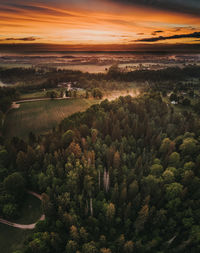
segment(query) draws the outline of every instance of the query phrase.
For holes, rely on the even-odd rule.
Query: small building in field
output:
[[[67,88],[68,91],[75,89],[76,89],[75,86],[77,83],[78,82],[73,82],[69,81],[71,82],[63,82],[58,84],[57,87],[62,88]]]
[[[171,101],[171,104],[176,105],[179,103],[176,101]]]
[[[70,91],[72,89],[72,85],[70,81],[67,85],[67,91]]]

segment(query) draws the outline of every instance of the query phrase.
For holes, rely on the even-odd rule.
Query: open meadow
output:
[[[9,111],[5,119],[4,128],[4,132],[5,136],[9,138],[15,136],[25,139],[27,139],[28,135],[31,131],[36,134],[43,134],[53,129],[60,121],[74,113],[85,110],[93,104],[100,102],[94,99],[71,99],[59,100],[54,100],[31,102],[21,103],[19,109],[13,109]]]

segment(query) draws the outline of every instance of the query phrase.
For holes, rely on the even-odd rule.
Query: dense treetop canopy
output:
[[[12,215],[12,208],[18,209],[20,201],[12,192],[12,181],[19,191],[24,191],[24,184],[30,188],[41,193],[43,209],[47,219],[38,223],[33,235],[28,239],[24,248],[24,252],[29,253],[74,252],[91,253],[100,252],[104,253],[151,252],[198,252],[200,243],[200,154],[200,120],[190,113],[186,115],[174,112],[162,99],[158,93],[149,93],[137,98],[133,98],[129,96],[120,98],[111,102],[105,100],[99,105],[94,105],[85,112],[75,114],[64,120],[54,132],[42,137],[35,137],[31,134],[28,145],[17,138],[13,138],[11,142],[1,147],[0,162],[1,193],[0,197],[1,215],[6,216]],[[10,157],[7,164],[5,157]]]

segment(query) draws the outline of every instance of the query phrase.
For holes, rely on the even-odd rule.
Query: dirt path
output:
[[[20,104],[18,104],[15,102],[13,102],[10,109],[18,109],[20,106]]]
[[[6,224],[6,225],[22,229],[34,229],[36,225],[36,224],[38,221],[42,221],[45,220],[45,215],[43,214],[37,222],[32,224],[26,224],[28,225],[23,224],[19,224],[8,221],[0,218],[0,223]],[[30,191],[27,192],[32,195],[41,200],[42,199],[41,195],[38,194],[34,192]]]
[[[6,113],[12,109],[17,109],[19,108],[21,103],[32,102],[44,101],[53,100],[62,100],[71,98],[69,97],[63,97],[61,98],[53,98],[55,99],[49,98],[36,98],[28,99],[20,100],[12,102],[12,104],[8,111]]]
[[[23,103],[30,102],[44,101],[53,100],[63,100],[72,98],[70,97],[62,97],[60,98],[52,98],[54,99],[50,98],[35,98],[21,100],[15,101],[13,102],[17,104]]]

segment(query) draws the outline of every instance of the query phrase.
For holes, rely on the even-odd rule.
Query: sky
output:
[[[119,45],[129,48],[131,45],[136,48],[142,45],[175,45],[179,44],[190,45],[200,45],[200,0],[55,0],[0,0],[0,44],[12,45],[21,43],[24,44],[40,44],[69,45],[73,48],[76,45],[86,45],[93,46],[102,45],[115,48]]]

